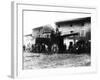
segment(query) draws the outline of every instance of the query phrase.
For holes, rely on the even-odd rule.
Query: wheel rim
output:
[[[51,48],[51,52],[56,53],[58,53],[59,49],[57,44],[53,44]]]
[[[36,46],[36,52],[41,52],[41,46],[42,45],[38,44]]]

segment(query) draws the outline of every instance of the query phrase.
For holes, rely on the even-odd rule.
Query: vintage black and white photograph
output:
[[[23,47],[23,69],[37,69],[56,68],[60,68],[77,67],[87,67],[91,66],[91,14],[87,13],[69,12],[46,11],[42,10],[24,10],[23,13]]]

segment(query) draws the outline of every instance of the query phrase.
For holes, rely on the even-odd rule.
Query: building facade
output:
[[[76,42],[80,39],[83,38],[87,40],[91,40],[91,17],[86,17],[84,18],[79,18],[71,20],[64,21],[60,21],[55,23],[56,25],[59,29],[60,32],[61,30],[62,34],[62,35],[67,34],[75,33],[79,33],[79,35],[78,36],[74,36],[68,37],[64,40],[64,43],[68,46],[70,42],[76,43],[74,42]]]

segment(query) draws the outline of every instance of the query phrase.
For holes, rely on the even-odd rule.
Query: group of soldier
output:
[[[91,49],[90,45],[91,47],[91,45],[89,41],[83,41],[81,40],[79,41],[75,44],[72,43],[74,42],[69,42],[69,45],[65,52],[72,53],[79,53],[77,54],[82,53],[90,53]],[[32,44],[29,48],[29,44],[27,48],[24,44],[23,47],[23,51],[30,52],[37,52],[41,53],[42,52],[43,53],[48,52],[48,45],[47,47],[44,43],[42,46],[42,49],[40,46]],[[41,48],[41,51],[40,52],[35,48]]]

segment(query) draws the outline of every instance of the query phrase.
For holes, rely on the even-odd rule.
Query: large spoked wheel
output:
[[[43,47],[39,44],[36,44],[35,49],[36,52],[39,53],[41,52],[42,48]]]
[[[51,47],[51,52],[54,53],[58,53],[59,52],[59,48],[57,44],[53,44]]]

